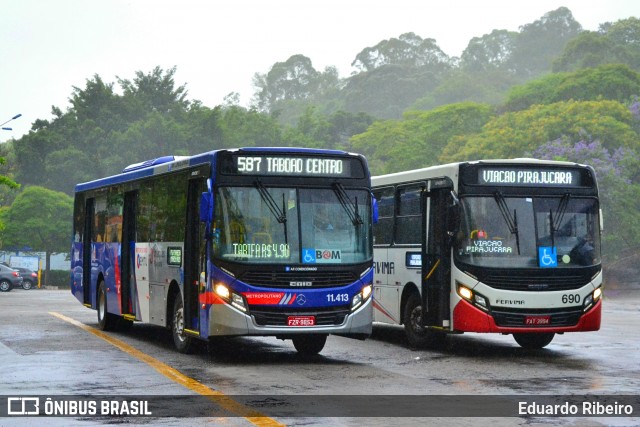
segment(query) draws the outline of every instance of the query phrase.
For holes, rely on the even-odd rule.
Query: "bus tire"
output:
[[[105,290],[104,282],[100,281],[98,286],[97,307],[97,312],[99,329],[103,331],[112,331],[117,329],[118,320],[119,316],[117,316],[108,312],[106,291]]]
[[[171,323],[171,330],[175,348],[181,353],[188,354],[192,352],[194,347],[194,338],[185,333],[184,328],[185,323],[184,314],[184,308],[182,298],[180,294],[176,294],[174,301]]]
[[[413,348],[420,348],[428,346],[438,347],[443,345],[446,339],[446,333],[431,331],[421,326],[422,315],[421,296],[417,293],[412,293],[406,300],[403,313],[403,321],[405,333],[409,345]]]
[[[513,337],[518,344],[522,347],[526,349],[540,349],[548,345],[553,339],[555,335],[554,333],[514,333]]]
[[[327,335],[321,334],[313,334],[309,335],[303,335],[291,338],[295,349],[302,355],[308,356],[317,355],[323,349],[326,343],[327,339]]]

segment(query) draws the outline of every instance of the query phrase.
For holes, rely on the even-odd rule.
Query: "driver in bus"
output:
[[[334,229],[329,213],[329,210],[326,204],[320,204],[316,206],[314,214],[314,227],[319,230],[323,230],[330,231]]]

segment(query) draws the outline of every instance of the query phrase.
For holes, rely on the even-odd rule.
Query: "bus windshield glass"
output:
[[[214,256],[223,260],[242,263],[278,263],[311,265],[316,264],[352,264],[366,262],[372,260],[371,239],[371,205],[369,193],[363,189],[353,190],[338,186],[331,188],[298,188],[266,187],[257,181],[255,187],[219,187],[216,192],[213,232]]]
[[[473,197],[462,197],[461,202],[462,221],[455,248],[456,259],[464,263],[485,267],[518,268],[571,268],[596,265],[600,263],[600,236],[597,200],[592,198],[572,198],[569,194],[555,197],[503,197],[499,192],[493,196]]]

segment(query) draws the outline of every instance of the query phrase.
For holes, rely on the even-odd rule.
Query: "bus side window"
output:
[[[374,190],[373,194],[378,202],[378,223],[374,225],[373,229],[374,239],[374,244],[379,245],[391,245],[393,238],[393,228],[395,204],[394,201],[394,189],[391,187]]]
[[[411,186],[399,188],[397,194],[397,223],[395,243],[404,244],[420,244],[422,240],[421,235],[422,226],[421,225],[421,197],[423,189],[422,185],[413,185]]]

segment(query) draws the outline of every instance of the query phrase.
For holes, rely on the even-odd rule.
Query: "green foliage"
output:
[[[39,250],[43,250],[49,253],[68,251],[69,240],[71,235],[71,224],[70,220],[72,216],[73,204],[72,198],[63,193],[53,191],[42,187],[33,186],[25,188],[16,198],[10,207],[2,212],[2,220],[5,225],[2,235],[2,244],[4,248],[15,246],[20,247],[27,246]]]
[[[602,24],[599,32],[583,32],[569,42],[564,52],[553,62],[553,70],[557,72],[562,71],[574,71],[578,69],[606,64],[619,63],[627,65],[635,71],[640,71],[640,19],[633,17],[612,23]]]
[[[67,270],[50,270],[47,274],[46,282],[50,285],[55,286],[59,289],[70,289],[70,272]]]
[[[352,144],[355,150],[363,153],[368,157],[370,166],[374,174],[389,173],[403,170],[430,166],[438,163],[438,156],[451,138],[462,135],[473,134],[480,131],[482,127],[493,115],[493,109],[488,105],[469,103],[462,103],[449,105],[425,112],[421,111],[410,111],[405,113],[403,120],[399,121],[388,120],[375,122],[367,131],[352,138]]]
[[[440,158],[441,162],[483,159],[490,158],[507,158],[520,157],[535,150],[541,144],[559,138],[568,138],[576,141],[586,137],[600,140],[606,148],[614,149],[621,146],[630,147],[638,145],[638,135],[632,127],[632,116],[628,109],[618,101],[568,101],[545,105],[534,105],[527,110],[505,113],[490,120],[479,133],[452,138],[444,149]]]
[[[190,155],[221,148],[249,146],[276,146],[313,143],[298,133],[285,132],[277,121],[268,115],[231,104],[210,109],[197,102],[186,101],[185,85],[176,88],[173,79],[175,68],[165,72],[156,67],[151,73],[138,72],[133,80],[119,79],[123,94],[119,96],[111,83],[107,84],[97,75],[87,81],[85,88],[74,88],[70,108],[65,112],[54,108],[55,118],[51,121],[37,121],[34,130],[13,144],[16,166],[16,178],[25,185],[38,185],[71,194],[75,184],[118,173],[129,164],[166,155]]]
[[[626,102],[634,95],[640,94],[640,73],[633,71],[627,66],[620,64],[598,66],[597,68],[589,68],[570,73],[561,73],[551,74],[521,86],[514,87],[509,93],[504,108],[509,111],[516,111],[525,109],[536,104],[548,104],[561,101],[576,100],[595,100],[602,99]]]
[[[423,39],[413,33],[405,33],[396,38],[382,41],[373,47],[367,47],[361,51],[351,65],[363,71],[371,71],[386,65],[399,65],[406,66],[410,68],[423,67],[428,67],[434,69],[445,69],[450,67],[451,59],[439,48],[434,39]]]
[[[405,110],[419,97],[423,96],[437,87],[441,77],[428,69],[420,68],[411,68],[393,64],[378,67],[370,71],[361,73],[353,76],[349,79],[341,93],[346,111],[353,112],[363,112],[381,118],[400,118]]]
[[[512,53],[506,62],[507,66],[511,68],[515,74],[525,78],[531,78],[539,75],[551,69],[551,65],[556,57],[561,54],[568,42],[579,35],[582,29],[581,25],[574,19],[570,10],[565,7],[561,7],[556,10],[548,12],[538,20],[521,27]]]
[[[488,71],[473,73],[460,71],[451,73],[443,78],[441,82],[425,96],[416,100],[409,109],[413,110],[427,110],[454,103],[471,102],[499,105],[503,103],[507,91],[518,82],[511,72],[496,69]]]
[[[493,30],[490,34],[486,34],[481,37],[472,38],[467,47],[463,52],[460,59],[460,66],[462,70],[468,73],[480,73],[508,68],[507,66],[508,62],[516,48],[518,33],[505,30]]]

